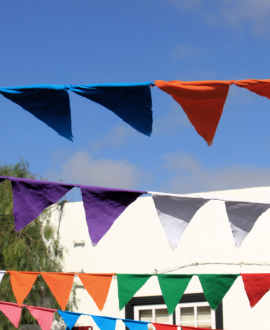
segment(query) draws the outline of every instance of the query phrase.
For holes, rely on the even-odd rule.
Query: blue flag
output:
[[[34,86],[0,88],[0,94],[17,104],[32,114],[37,118],[45,123],[60,135],[72,141],[71,120],[71,112],[68,92],[65,89],[65,85],[32,85]]]
[[[91,316],[96,324],[99,328],[101,330],[115,330],[116,324],[116,318],[106,317],[97,316],[91,315]]]
[[[126,320],[122,320],[127,327],[131,330],[148,330],[148,324],[149,322],[138,321],[130,320],[124,319]]]
[[[71,330],[74,326],[78,319],[82,314],[78,313],[70,312],[66,312],[59,310],[57,311],[64,321],[67,326],[66,330]]]
[[[152,103],[150,87],[151,83],[146,81],[145,83],[123,84],[107,84],[85,85],[70,85],[65,87],[77,94],[87,98],[105,107],[113,112],[123,120],[138,131],[146,135],[150,136],[152,132],[152,125],[153,121],[152,114]]]

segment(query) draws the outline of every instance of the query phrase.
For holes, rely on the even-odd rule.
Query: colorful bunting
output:
[[[157,330],[177,330],[177,327],[179,326],[175,325],[167,324],[156,323],[152,323],[156,329]]]
[[[97,316],[91,315],[91,316],[96,324],[99,328],[101,330],[115,330],[116,324],[116,318],[106,317]]]
[[[176,102],[182,107],[198,134],[202,136],[209,146],[212,144],[219,121],[221,117],[228,93],[231,82],[229,81],[193,81],[189,82],[177,81],[171,81],[167,82],[159,80],[155,82],[156,86],[173,97]]]
[[[250,304],[251,307],[254,307],[267,292],[269,291],[270,287],[270,274],[263,274],[265,273],[257,274],[245,274],[241,274],[244,284],[245,290],[247,294]]]
[[[148,326],[149,322],[137,321],[133,320],[129,320],[125,319],[126,320],[122,320],[125,325],[130,329],[128,330],[148,330]]]
[[[167,307],[169,314],[169,315],[173,313],[177,304],[178,304],[184,293],[193,275],[186,275],[164,274],[157,274],[158,279],[159,283],[165,303]]]
[[[130,191],[119,189],[106,188],[96,187],[80,186],[86,215],[86,219],[88,227],[90,237],[92,241],[93,245],[98,245],[97,244],[110,228],[114,222],[123,211],[142,194],[147,193],[144,191]]]
[[[73,273],[48,273],[42,272],[40,273],[52,292],[58,303],[61,306],[62,310],[65,310],[67,302],[68,302],[73,283],[74,275]]]
[[[128,84],[107,84],[89,85],[69,86],[69,89],[77,94],[93,101],[105,107],[113,112],[136,130],[146,135],[150,136],[152,132],[152,125],[153,121],[152,116],[152,103],[150,87],[151,83],[147,81],[146,83]]]
[[[169,242],[173,249],[176,247],[184,231],[195,214],[203,205],[209,201],[208,199],[187,197],[181,197],[181,195],[168,195],[160,193],[150,192],[153,198],[159,219],[165,232]]]
[[[62,318],[67,326],[67,329],[65,330],[72,330],[72,329],[77,321],[78,319],[82,314],[73,312],[66,312],[59,310],[57,310],[58,313]]]
[[[78,276],[89,294],[92,297],[100,311],[102,310],[107,299],[108,294],[112,279],[112,276],[117,274],[86,274],[78,273]]]
[[[198,276],[202,286],[204,294],[211,308],[215,310],[219,305],[222,300],[233,284],[236,279],[239,275],[240,274],[200,274],[196,275]]]
[[[268,97],[266,98],[270,99],[270,81],[269,79],[261,80],[251,79],[248,79],[244,80],[238,80],[233,83],[239,87],[245,88],[252,92],[253,92],[261,96]]]
[[[11,271],[7,271],[10,275],[10,280],[12,289],[17,302],[19,306],[21,306],[25,298],[26,298],[34,284],[36,280],[38,273],[39,272],[29,272]]]
[[[30,312],[35,319],[36,319],[42,330],[51,330],[54,314],[57,310],[53,309],[44,308],[29,306],[24,306],[27,307]]]
[[[117,274],[118,286],[119,307],[120,311],[129,301],[135,294],[147,281],[152,275],[144,274]]]
[[[252,229],[259,216],[263,213],[270,208],[270,204],[249,203],[245,202],[237,202],[225,201],[226,210],[235,242],[236,246],[239,247],[245,238]]]
[[[17,305],[17,304],[5,302],[0,302],[0,309],[6,316],[15,327],[18,328],[20,320],[22,308]]]
[[[43,181],[27,179],[15,178],[9,178],[12,184],[13,198],[13,211],[15,222],[15,228],[17,232],[22,229],[28,224],[40,215],[43,210],[49,206],[55,203],[64,196],[67,192],[73,188],[73,186],[64,184],[51,182],[47,181]]]
[[[35,85],[32,86],[4,88],[0,88],[0,94],[15,103],[19,105],[24,109],[34,115],[38,119],[42,121],[57,132],[60,135],[72,141],[71,120],[71,114],[69,96],[64,85]]]

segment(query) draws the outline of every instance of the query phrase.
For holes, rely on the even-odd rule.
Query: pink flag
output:
[[[57,310],[53,309],[43,308],[30,306],[22,305],[26,307],[27,307],[30,312],[35,319],[36,317],[36,319],[42,330],[50,330],[52,325],[54,313]]]
[[[18,306],[18,304],[4,302],[0,302],[0,309],[15,327],[18,328],[20,320],[22,308]]]

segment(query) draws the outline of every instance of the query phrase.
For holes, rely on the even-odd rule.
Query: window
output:
[[[185,294],[177,306],[174,313],[169,316],[164,300],[162,296],[136,297],[132,298],[126,306],[125,310],[127,319],[132,319],[151,322],[173,324],[187,326],[208,328],[217,329],[223,329],[223,321],[222,302],[216,311],[212,311],[202,292],[197,294]],[[149,330],[154,330],[152,325],[148,325]]]

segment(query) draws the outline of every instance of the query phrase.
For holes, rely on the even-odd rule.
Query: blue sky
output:
[[[10,2],[0,0],[1,49],[0,54],[0,87],[40,84],[87,84],[109,82],[138,82],[159,80],[172,80],[245,79],[249,78],[270,79],[269,53],[270,49],[270,2],[262,0],[215,1],[193,0],[142,0],[130,1],[118,0],[42,1],[30,0]],[[74,142],[69,142],[30,114],[0,95],[0,110],[2,121],[0,132],[0,163],[15,163],[21,157],[30,163],[30,170],[49,180],[132,189],[139,189],[183,193],[270,185],[269,151],[270,147],[270,101],[232,85],[213,144],[210,148],[196,132],[177,103],[168,95],[154,87],[152,91],[154,122],[152,138],[147,137],[134,130],[105,108],[74,94],[70,94]],[[75,192],[70,198],[78,198]]]

